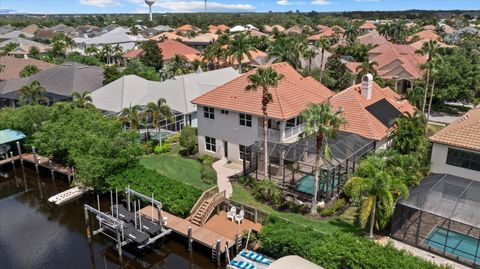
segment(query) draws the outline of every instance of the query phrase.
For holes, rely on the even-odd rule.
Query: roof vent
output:
[[[372,74],[367,74],[362,77],[361,86],[361,94],[366,100],[370,100],[372,96],[372,92],[373,76]]]

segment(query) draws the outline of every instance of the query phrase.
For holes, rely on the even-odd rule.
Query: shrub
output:
[[[260,200],[270,203],[275,206],[280,205],[283,199],[282,197],[282,193],[278,186],[277,186],[275,181],[270,179],[265,179],[263,180],[255,183],[253,187],[253,192],[256,197]]]
[[[180,133],[176,133],[174,134],[169,136],[165,139],[164,140],[165,143],[172,144],[180,142],[180,138],[181,134]]]
[[[201,175],[203,182],[208,183],[206,184],[211,184],[215,183],[217,179],[217,175],[216,172],[211,165],[207,165],[205,164],[202,166]]]
[[[189,126],[185,126],[182,130],[180,136],[180,144],[185,150],[186,155],[192,155],[196,153],[197,153],[198,149],[197,142],[197,129]]]
[[[215,158],[212,156],[205,154],[200,156],[199,155],[198,160],[201,162],[205,165],[211,165],[215,162]]]
[[[155,199],[161,201],[163,205],[163,209],[171,213],[182,217],[186,217],[202,193],[202,190],[196,188],[176,180],[168,178],[157,173],[156,171],[147,169],[142,166],[134,166],[115,175],[110,176],[105,180],[110,188],[116,188],[120,190],[124,189],[128,186],[135,190],[148,196],[154,195]]]
[[[169,152],[171,149],[171,148],[169,143],[164,143],[164,144],[160,146],[161,145],[157,145],[154,150],[155,153],[158,154]]]
[[[238,179],[238,181],[239,183],[246,186],[254,186],[252,185],[256,182],[255,181],[252,177],[247,176],[243,176]]]
[[[269,217],[267,223],[260,232],[259,237],[264,253],[276,259],[287,255],[298,255],[307,259],[327,269],[348,268],[376,268],[423,269],[446,268],[421,259],[413,256],[404,251],[397,250],[392,245],[382,246],[364,237],[360,237],[353,234],[341,232],[330,234],[326,234],[307,227],[298,226],[275,217]]]
[[[335,213],[346,205],[346,201],[344,198],[340,198],[335,201],[328,207],[322,210],[320,210],[320,215],[325,217],[329,216],[333,216]]]

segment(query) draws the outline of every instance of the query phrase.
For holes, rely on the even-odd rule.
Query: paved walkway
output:
[[[212,165],[215,170],[217,173],[217,183],[220,193],[224,190],[226,191],[226,195],[227,199],[230,198],[233,192],[232,184],[230,182],[229,177],[241,171],[242,167],[235,164],[227,164],[227,160],[223,159],[216,162]]]

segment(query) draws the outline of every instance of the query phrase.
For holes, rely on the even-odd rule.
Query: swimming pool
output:
[[[458,256],[471,261],[474,262],[476,257],[476,263],[480,265],[480,249],[477,253],[477,248],[479,245],[479,239],[463,234],[453,231],[448,231],[445,229],[440,227],[436,227],[429,235],[425,241],[425,244],[431,247],[441,251],[445,251],[453,255]],[[448,233],[448,239],[447,236],[447,231]],[[445,246],[445,241],[446,243],[446,249]]]
[[[297,191],[304,192],[304,193],[313,194],[314,176],[312,175],[306,175],[299,180],[297,184]],[[319,182],[318,190],[322,190],[326,192],[328,192],[332,190],[332,184],[322,184],[322,182]],[[334,186],[335,188],[338,184],[338,177],[334,177]]]

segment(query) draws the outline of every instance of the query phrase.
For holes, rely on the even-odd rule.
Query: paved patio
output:
[[[217,183],[219,190],[219,192],[226,191],[226,199],[230,198],[233,192],[232,184],[231,183],[229,178],[234,175],[242,171],[242,166],[237,164],[233,163],[228,164],[226,159],[222,159],[214,163],[212,166],[215,170],[217,173]]]

